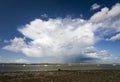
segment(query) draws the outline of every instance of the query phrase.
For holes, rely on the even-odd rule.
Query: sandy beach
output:
[[[0,82],[119,82],[120,80],[120,70],[58,70],[54,71],[27,71],[11,72],[0,72]]]

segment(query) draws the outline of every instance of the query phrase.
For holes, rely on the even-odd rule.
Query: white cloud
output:
[[[98,12],[93,15],[90,19],[90,21],[95,22],[102,22],[108,19],[108,20],[111,19],[116,16],[120,15],[120,4],[118,2],[115,6],[114,5],[110,11],[109,8],[105,7],[101,9],[102,10]]]
[[[2,48],[5,49],[16,52],[20,52],[21,50],[22,49],[28,45],[23,41],[26,39],[22,38],[19,38],[15,37],[12,41],[12,39],[8,42],[11,42],[11,44],[4,47]]]
[[[49,16],[46,14],[42,14],[41,17],[46,18]]]
[[[18,59],[16,59],[10,62],[21,63],[28,63],[28,60],[20,58]]]
[[[90,20],[93,22],[100,22],[106,19],[107,18],[107,14],[109,10],[107,7],[105,7],[101,9],[102,10],[98,12],[93,15]]]
[[[40,19],[37,19],[33,21],[29,24],[28,23],[25,27],[18,29],[24,36],[30,39],[32,39],[32,41],[28,44],[25,43],[24,39],[20,38],[15,38],[12,40],[11,41],[11,45],[9,45],[2,48],[5,49],[18,52],[19,51],[20,51],[26,55],[30,57],[47,57],[52,56],[54,57],[68,55],[77,55],[81,53],[87,46],[89,46],[93,45],[95,41],[94,40],[94,34],[91,29],[88,28],[92,27],[91,23],[84,23],[87,22],[81,19],[74,19],[66,18],[64,19],[49,19],[48,21],[44,21]]]
[[[11,41],[7,40],[2,41],[5,43],[9,43]]]
[[[85,20],[79,19],[72,19],[70,18],[60,19],[56,18],[58,19],[49,19],[48,21],[44,21],[40,19],[36,19],[29,24],[28,24],[23,27],[18,29],[24,36],[32,40],[27,44],[25,43],[25,39],[21,38],[17,38],[17,37],[12,40],[11,39],[11,44],[4,47],[2,48],[4,49],[17,52],[21,52],[25,54],[26,56],[31,57],[40,57],[44,58],[44,57],[48,58],[50,57],[57,58],[57,57],[61,58],[59,61],[64,61],[66,58],[63,60],[62,59],[62,58],[67,57],[70,57],[74,55],[75,57],[78,56],[83,57],[87,56],[84,51],[85,50],[87,46],[88,47],[94,44],[95,41],[94,36],[93,30],[88,28],[90,28],[93,27],[91,23],[87,23]]]
[[[101,6],[96,3],[92,5],[91,8],[93,10],[95,10],[101,7]]]
[[[87,60],[92,59],[101,59],[98,49],[97,51],[93,46],[96,41],[94,33],[93,27],[96,27],[93,24],[86,21],[82,19],[74,19],[68,18],[60,19],[56,18],[58,19],[49,19],[48,21],[44,21],[40,19],[36,19],[29,24],[28,24],[23,27],[18,29],[23,35],[32,40],[27,44],[26,45],[25,39],[16,37],[12,40],[10,40],[11,42],[11,44],[4,47],[2,48],[4,49],[17,52],[21,52],[27,56],[30,57],[34,57],[49,58],[49,57],[54,59],[55,58],[59,58],[58,61],[63,61],[67,62],[66,59],[70,59],[68,60],[71,61],[75,62],[77,57],[81,59],[76,60],[82,61],[80,60],[84,61],[83,59]]]
[[[16,59],[5,59],[1,57],[0,59],[0,63],[29,63],[29,61],[25,59],[20,58]]]
[[[109,41],[113,41],[120,40],[120,33],[116,34],[116,35],[111,37],[111,38],[105,40]]]
[[[84,17],[83,16],[83,14],[80,14],[80,18]]]
[[[102,60],[106,61],[113,57],[104,50],[105,51],[100,51],[95,48],[94,45],[98,40],[102,40],[99,38],[104,38],[104,36],[112,32],[115,30],[114,32],[119,32],[120,30],[120,26],[119,22],[120,20],[118,16],[120,15],[120,11],[116,11],[116,9],[118,10],[120,9],[120,5],[119,3],[114,6],[113,6],[111,10],[110,10],[106,7],[101,10],[101,11],[94,14],[89,20],[85,20],[80,18],[74,18],[74,19],[66,17],[67,18],[54,18],[56,19],[50,18],[49,20],[45,21],[40,19],[36,19],[30,22],[30,24],[26,24],[26,25],[18,29],[19,32],[27,38],[31,39],[32,40],[27,43],[25,38],[21,38],[15,37],[15,38],[10,40],[11,44],[4,46],[3,49],[12,51],[16,52],[20,52],[24,54],[29,57],[39,57],[45,59],[44,61],[52,61],[48,59],[56,60],[58,62],[66,62],[70,61],[74,62],[77,61]],[[113,21],[114,19],[114,23]]]
[[[102,8],[101,11],[100,11],[96,13],[92,16],[91,17],[89,21],[90,22],[92,22],[92,24],[96,24],[98,26],[95,27],[95,31],[100,34],[98,35],[103,37],[104,35],[108,35],[112,33],[120,32],[120,22],[119,24],[120,20],[120,3],[118,3],[116,4],[110,9],[106,7]]]

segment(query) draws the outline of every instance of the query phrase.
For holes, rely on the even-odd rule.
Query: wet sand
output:
[[[24,72],[26,71],[12,72],[0,72],[0,82],[120,82],[120,70],[57,70],[55,71],[28,71]]]

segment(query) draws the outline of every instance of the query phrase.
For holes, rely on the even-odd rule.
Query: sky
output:
[[[120,47],[120,0],[25,0],[0,0],[0,63],[78,63],[82,62],[95,63],[120,63]]]

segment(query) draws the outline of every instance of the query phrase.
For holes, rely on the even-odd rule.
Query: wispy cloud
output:
[[[119,32],[120,32],[120,22],[119,24],[120,18],[120,4],[118,3],[110,9],[106,7],[102,9],[98,12],[96,13],[88,20],[83,19],[79,18],[75,18],[73,19],[69,17],[63,18],[50,18],[50,19],[45,21],[41,19],[36,19],[30,22],[30,24],[27,24],[21,28],[18,29],[19,32],[27,38],[31,39],[32,40],[27,43],[25,38],[14,37],[16,38],[10,40],[11,44],[4,46],[3,49],[12,51],[16,52],[20,52],[24,54],[29,57],[38,57],[42,58],[47,62],[54,60],[55,60],[58,62],[76,62],[83,61],[94,61],[98,60],[103,61],[108,61],[115,58],[111,55],[105,50],[97,50],[94,46],[95,43],[100,40],[102,40],[98,38],[103,38],[104,40],[104,36],[108,34],[113,32],[113,30],[115,30],[114,33]],[[52,60],[47,60],[50,59]]]
[[[41,17],[46,18],[49,16],[46,14],[42,14]]]
[[[101,7],[101,6],[96,3],[91,6],[91,10],[95,10]]]
[[[7,40],[2,41],[5,43],[9,43],[11,41]]]
[[[112,38],[105,39],[108,41],[113,41],[120,40],[120,33],[116,34],[117,35],[110,37]]]
[[[15,59],[3,59],[1,56],[0,59],[0,63],[29,63],[29,61],[25,59],[21,58]]]
[[[16,59],[10,62],[21,63],[28,63],[29,61],[25,59],[19,58],[20,59]]]

